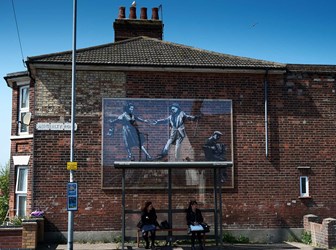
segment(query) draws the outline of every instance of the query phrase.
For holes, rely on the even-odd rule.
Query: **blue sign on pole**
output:
[[[77,189],[78,191],[77,183],[75,182],[68,182],[67,187],[67,211],[77,211],[78,209],[78,194]]]

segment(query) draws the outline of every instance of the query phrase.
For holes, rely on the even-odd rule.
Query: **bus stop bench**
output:
[[[168,228],[170,229],[164,228],[158,228],[157,227],[156,232],[188,232],[188,229],[186,228]],[[138,228],[137,233],[137,246],[139,249],[140,245],[140,242],[142,234],[140,228]],[[167,245],[173,240],[167,237],[166,244]],[[203,245],[205,242],[205,233],[202,233],[203,237]]]

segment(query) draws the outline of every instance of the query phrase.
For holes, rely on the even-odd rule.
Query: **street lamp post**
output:
[[[71,103],[71,127],[70,158],[70,162],[74,162],[74,139],[75,123],[75,119],[76,95],[75,91],[76,87],[76,34],[77,12],[77,0],[73,0],[73,36],[72,59],[72,89],[71,94],[72,92]],[[74,211],[69,210],[68,213],[68,250],[73,250],[73,235],[74,215]],[[74,176],[73,170],[70,170],[70,183],[74,181],[73,174]]]

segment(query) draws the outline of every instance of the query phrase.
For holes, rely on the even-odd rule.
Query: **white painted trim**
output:
[[[30,157],[31,156],[13,156],[13,159],[14,165],[28,165]]]
[[[12,136],[11,135],[10,140],[14,140],[27,139],[32,139],[34,137],[33,134],[28,134],[26,135]]]

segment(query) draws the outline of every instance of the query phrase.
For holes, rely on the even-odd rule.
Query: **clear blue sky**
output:
[[[140,17],[140,7],[148,7],[148,16],[151,17],[151,8],[163,5],[164,40],[208,50],[229,54],[284,63],[315,64],[329,64],[336,65],[336,0],[330,0],[194,0],[137,0],[137,16]],[[28,56],[33,56],[64,51],[72,49],[72,0],[13,0],[15,8],[22,46],[24,60]],[[4,165],[9,160],[10,144],[11,104],[11,90],[6,84],[3,78],[6,74],[25,70],[22,61],[21,53],[12,5],[12,0],[0,0],[0,82],[0,103],[1,111],[0,134],[1,138],[0,155],[0,165]],[[114,42],[114,33],[112,24],[118,15],[119,6],[125,6],[127,18],[132,0],[78,0],[77,27],[77,48],[81,48]]]

